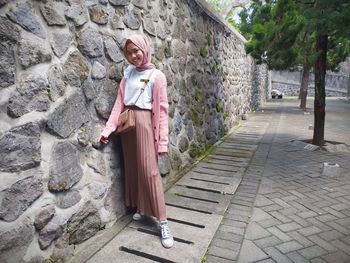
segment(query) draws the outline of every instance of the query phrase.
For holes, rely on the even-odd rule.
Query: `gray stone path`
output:
[[[230,227],[225,231],[218,230],[207,252],[207,262],[335,262],[350,262],[350,152],[343,152],[331,153],[323,151],[310,151],[303,148],[303,144],[292,144],[291,140],[303,140],[312,138],[312,131],[308,130],[308,126],[313,123],[313,115],[304,113],[296,108],[297,100],[288,100],[281,102],[275,101],[267,104],[263,112],[253,116],[254,120],[266,116],[272,117],[268,128],[256,151],[239,187],[231,200],[231,204],[224,217],[229,221]],[[325,139],[350,144],[350,104],[341,100],[329,99],[327,104]],[[323,162],[338,163],[341,168],[340,174],[334,177],[329,177],[322,175]]]
[[[305,144],[296,142],[312,138],[312,131],[307,128],[313,123],[313,114],[309,112],[304,113],[297,108],[298,103],[296,99],[271,100],[258,112],[250,114],[248,119],[232,134],[224,139],[217,149],[181,178],[166,194],[167,210],[172,231],[175,237],[175,246],[171,249],[163,249],[160,244],[156,222],[150,219],[140,223],[132,222],[130,216],[125,217],[119,225],[107,230],[78,249],[76,255],[71,262],[191,262],[207,262],[211,263],[230,262],[350,262],[350,152],[328,152],[319,150],[313,151],[304,148]],[[327,103],[325,138],[329,140],[350,144],[350,103],[339,99],[329,99]],[[340,164],[340,173],[333,177],[322,175],[323,162]]]

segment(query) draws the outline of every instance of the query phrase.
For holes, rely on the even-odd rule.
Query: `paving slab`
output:
[[[188,177],[186,176],[180,179],[176,184],[177,185],[193,187],[200,188],[208,190],[211,190],[219,193],[228,194],[233,194],[236,190],[241,180],[241,176],[232,176],[228,177],[225,183],[222,183],[222,178],[224,177],[220,177],[220,179],[216,179],[217,176],[202,174],[203,175],[191,175]]]
[[[201,259],[205,254],[210,242],[222,220],[222,216],[215,214],[210,215],[174,207],[167,206],[167,214],[169,218],[169,224],[175,240],[174,247],[170,249],[164,249],[160,242],[158,224],[155,219],[149,217],[145,220],[138,222],[133,221],[120,233],[99,252],[89,259],[88,263],[110,262],[108,259],[114,258],[123,263],[136,262],[153,262],[159,260],[162,262],[201,262]]]
[[[248,240],[244,240],[242,245],[241,249],[237,262],[240,263],[244,263],[255,262],[269,258],[269,257],[265,252],[255,245],[252,241]]]

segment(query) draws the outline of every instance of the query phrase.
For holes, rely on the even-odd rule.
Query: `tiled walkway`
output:
[[[175,246],[171,249],[163,249],[159,241],[158,230],[154,220],[150,219],[141,223],[131,222],[130,217],[125,217],[120,225],[106,231],[80,248],[71,262],[180,262],[207,262],[211,263],[230,262],[350,262],[350,152],[328,152],[320,150],[313,151],[306,149],[301,141],[312,137],[312,131],[307,128],[313,123],[313,114],[309,112],[305,113],[297,108],[298,104],[297,99],[271,100],[258,112],[251,114],[234,133],[224,139],[215,151],[204,159],[178,181],[166,194],[167,209],[171,228],[175,238]],[[326,139],[350,144],[350,103],[340,99],[332,99],[327,102],[326,128],[325,133]],[[332,177],[322,175],[323,162],[340,164],[340,173]]]

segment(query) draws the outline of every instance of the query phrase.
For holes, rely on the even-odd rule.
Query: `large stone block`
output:
[[[67,18],[73,21],[75,26],[79,27],[83,25],[89,21],[89,16],[88,11],[86,7],[80,4],[75,3],[71,3],[70,7],[66,10],[65,15]]]
[[[105,119],[108,119],[114,103],[117,95],[117,89],[116,87],[118,86],[116,82],[112,80],[107,80],[103,81],[95,82],[95,90],[99,91],[99,95],[95,101],[95,107],[98,114]]]
[[[86,162],[87,166],[93,170],[93,172],[103,176],[107,175],[106,174],[106,163],[100,151],[93,149],[92,149],[86,159]]]
[[[31,1],[28,0],[24,2],[17,3],[16,6],[11,8],[7,15],[13,22],[18,24],[23,28],[28,31],[34,34],[43,39],[45,39],[46,35],[44,29],[37,16],[36,16],[32,6]]]
[[[98,31],[93,28],[89,27],[80,32],[77,37],[78,47],[82,54],[92,58],[99,57],[103,55],[103,41],[102,37]]]
[[[89,7],[89,11],[90,19],[97,24],[102,25],[104,25],[108,23],[108,21],[109,15],[108,10],[106,7],[99,5],[94,5]]]
[[[110,4],[116,6],[126,6],[130,4],[131,0],[109,0]]]
[[[82,198],[78,190],[71,190],[71,191],[67,191],[62,193],[57,194],[57,199],[56,203],[59,208],[64,209],[71,207],[78,203],[81,199]]]
[[[56,56],[61,57],[63,56],[68,49],[73,39],[73,35],[67,30],[62,29],[58,30],[52,30],[52,36],[50,40],[51,47]]]
[[[51,50],[42,43],[40,42],[29,40],[21,40],[19,44],[18,51],[18,60],[21,66],[25,69],[34,65],[50,61],[52,56],[51,55]]]
[[[9,222],[16,220],[19,216],[23,214],[32,203],[43,194],[43,184],[41,180],[32,176],[21,180],[17,182],[10,187],[0,192],[0,219]]]
[[[36,216],[35,215],[34,225],[37,230],[40,230],[44,228],[51,219],[52,219],[56,212],[55,210],[55,206],[53,205],[48,205],[44,207],[42,207],[42,208]]]
[[[112,36],[104,36],[104,43],[107,57],[111,59],[112,61],[117,63],[121,62],[125,59],[122,53],[118,44],[114,39]]]
[[[70,244],[77,244],[81,243],[96,234],[100,230],[102,226],[100,217],[97,209],[89,202],[88,202],[76,213],[68,220],[67,226],[67,230],[70,234],[69,241]]]
[[[4,136],[0,137],[0,171],[10,172],[14,172],[26,170],[40,165],[41,159],[40,127],[35,123],[29,123],[24,125],[14,128],[6,132]]]
[[[21,262],[27,248],[26,248],[32,241],[34,237],[35,230],[33,224],[28,217],[13,225],[11,225],[5,228],[0,229],[0,262],[6,263],[15,262]]]
[[[15,82],[16,70],[15,55],[14,53],[15,43],[1,39],[1,35],[0,38],[0,87],[7,87],[14,84]]]
[[[47,249],[55,239],[59,238],[64,232],[64,231],[66,224],[66,220],[59,216],[55,216],[52,220],[48,222],[48,223],[39,233],[39,240],[38,238],[40,248],[43,250]]]
[[[16,66],[15,59],[15,43],[20,40],[20,33],[14,24],[5,17],[0,17],[0,87],[6,87],[11,85],[15,83]]]
[[[105,194],[107,190],[107,185],[106,183],[96,182],[96,181],[88,185],[90,195],[95,199],[102,199]]]
[[[102,64],[97,61],[95,61],[92,68],[91,75],[93,79],[98,79],[98,80],[102,79],[106,77],[106,69]]]
[[[70,54],[63,67],[63,74],[65,82],[70,85],[80,87],[81,85],[88,76],[89,74],[89,66],[86,60],[79,51],[76,50]]]
[[[50,0],[45,3],[41,3],[40,6],[40,11],[48,25],[53,26],[62,26],[66,25],[66,20],[64,15],[65,5],[66,4],[58,2],[56,1]]]
[[[54,145],[52,154],[50,162],[48,187],[50,191],[57,192],[64,191],[69,189],[81,179],[83,175],[83,171],[81,167],[77,150],[75,146],[70,143],[66,141],[59,141]]]
[[[49,117],[47,123],[47,130],[50,132],[63,138],[67,138],[72,135],[75,131],[81,127],[91,119],[84,103],[85,99],[84,96],[79,92],[75,92],[69,97],[64,100],[52,113]]]
[[[48,80],[49,84],[48,91],[49,96],[52,101],[55,101],[60,97],[64,95],[66,88],[66,86],[63,80],[63,74],[62,70],[59,65],[52,65],[49,70],[48,73]]]
[[[131,29],[136,30],[140,28],[141,24],[141,22],[138,16],[136,14],[135,16],[134,10],[130,7],[126,7],[125,9],[125,13],[123,21],[126,26]]]
[[[10,98],[7,110],[9,116],[16,118],[33,111],[43,112],[48,110],[50,106],[51,102],[48,93],[48,86],[46,80],[40,77],[35,77],[31,76],[26,79],[20,82],[15,94]]]

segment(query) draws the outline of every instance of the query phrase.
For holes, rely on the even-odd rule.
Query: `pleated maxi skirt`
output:
[[[128,207],[137,208],[137,210],[141,215],[153,216],[160,220],[166,219],[166,211],[163,187],[158,165],[156,152],[154,146],[154,138],[151,119],[151,111],[132,107],[135,113],[136,130],[135,129],[124,134],[121,137],[124,159],[125,179],[125,205]]]

